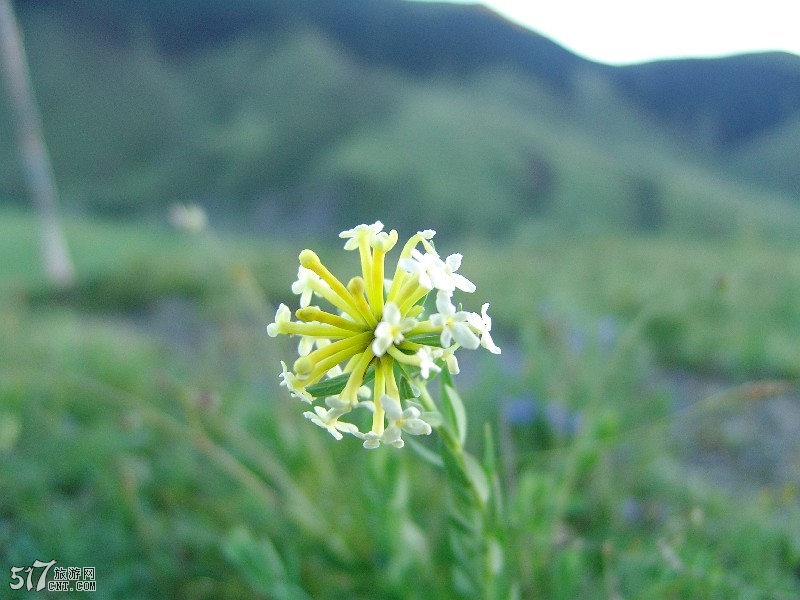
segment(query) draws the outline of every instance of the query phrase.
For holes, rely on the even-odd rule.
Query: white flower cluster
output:
[[[403,447],[402,431],[412,435],[428,435],[439,421],[438,414],[425,412],[407,392],[445,367],[453,374],[460,372],[455,351],[460,348],[476,349],[481,346],[495,354],[502,352],[492,339],[488,304],[483,304],[480,314],[458,310],[452,299],[456,289],[472,294],[476,286],[458,272],[463,256],[454,253],[442,261],[431,241],[436,232],[429,230],[418,232],[403,247],[392,279],[385,278],[385,256],[397,243],[397,231],[384,232],[382,222],[370,225],[360,225],[339,235],[346,239],[345,250],[359,250],[362,274],[344,284],[331,273],[312,250],[301,251],[298,278],[292,285],[292,292],[300,296],[295,322],[289,308],[282,303],[266,332],[273,337],[282,334],[299,336],[298,357],[291,370],[282,362],[281,383],[296,397],[308,403],[324,397],[325,406],[317,405],[303,415],[339,440],[346,433],[361,438],[365,448],[376,448],[382,444]],[[353,423],[340,420],[357,408],[364,408],[372,414],[371,428],[363,432]],[[424,299],[435,290],[437,312],[425,318]],[[326,300],[333,308],[327,311],[310,304],[315,297]]]

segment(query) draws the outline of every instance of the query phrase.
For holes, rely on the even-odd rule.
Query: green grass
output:
[[[313,245],[338,274],[359,268],[336,240],[283,242],[231,237],[190,239],[154,224],[75,219],[67,221],[80,281],[72,296],[48,294],[38,273],[34,221],[26,213],[1,212],[2,254],[0,295],[0,562],[7,567],[55,558],[61,566],[96,566],[97,598],[341,598],[454,597],[442,473],[411,451],[365,451],[351,439],[337,443],[301,418],[302,407],[277,386],[278,361],[292,355],[294,345],[266,337],[264,328],[276,302],[286,300],[301,246]],[[778,243],[608,236],[569,239],[541,229],[492,245],[480,238],[458,241],[441,230],[440,250],[464,252],[463,271],[490,303],[502,359],[463,360],[457,383],[470,417],[469,447],[479,453],[484,421],[496,430],[505,513],[507,566],[524,598],[795,598],[800,592],[800,553],[796,481],[764,483],[740,469],[734,490],[720,486],[711,473],[691,468],[702,452],[759,451],[740,444],[766,445],[769,431],[735,436],[737,417],[770,404],[774,389],[746,387],[675,410],[671,388],[659,377],[664,370],[709,371],[728,383],[756,377],[797,376],[797,252]],[[514,403],[535,412],[509,413]],[[788,440],[785,461],[797,451]]]
[[[234,227],[260,204],[277,204],[268,230],[279,231],[287,218],[324,228],[377,218],[405,234],[435,226],[440,251],[464,253],[463,271],[482,293],[467,309],[489,300],[501,356],[464,357],[458,385],[469,415],[468,448],[480,456],[485,422],[494,430],[504,508],[506,572],[517,582],[521,598],[796,598],[800,593],[797,393],[793,387],[800,372],[798,209],[779,194],[733,181],[688,156],[680,143],[597,81],[580,81],[569,100],[536,82],[502,71],[477,73],[469,81],[413,80],[362,66],[313,30],[266,39],[247,37],[167,60],[139,30],[112,48],[91,24],[71,25],[35,9],[28,13],[26,42],[56,172],[68,209],[146,215],[128,222],[71,216],[65,224],[79,279],[73,290],[49,290],[38,261],[37,223],[26,210],[0,210],[0,562],[6,569],[55,558],[63,566],[97,566],[97,598],[454,598],[445,475],[411,451],[365,452],[353,439],[337,443],[301,418],[303,408],[278,387],[279,360],[293,356],[293,342],[269,339],[264,329],[279,302],[296,305],[290,290],[300,249],[314,247],[336,274],[355,274],[357,266],[332,229],[321,241],[287,228],[284,236],[182,235],[165,227],[167,205],[194,197],[209,204]],[[743,152],[742,164],[775,163],[775,147],[791,147],[792,128]],[[10,145],[0,149],[1,195],[21,196]],[[0,119],[4,140],[11,127]]]

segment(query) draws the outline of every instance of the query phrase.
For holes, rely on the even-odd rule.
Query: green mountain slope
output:
[[[602,74],[588,67],[572,71],[570,93],[506,64],[476,69],[469,73],[418,76],[359,56],[328,30],[312,27],[299,16],[291,26],[216,36],[184,53],[165,47],[158,31],[144,20],[128,24],[121,34],[108,16],[96,21],[62,19],[52,3],[35,3],[24,19],[31,68],[58,179],[68,207],[115,214],[158,213],[174,201],[197,201],[218,216],[271,231],[287,231],[288,224],[319,228],[380,217],[410,228],[447,223],[499,231],[528,219],[547,219],[571,229],[625,228],[719,234],[793,231],[796,210],[784,198],[726,180],[661,123],[620,93]],[[10,144],[0,146],[0,195],[21,202],[23,195]],[[10,140],[8,119],[0,123],[2,139]]]

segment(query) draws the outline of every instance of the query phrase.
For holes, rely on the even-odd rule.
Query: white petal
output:
[[[473,312],[467,313],[467,321],[469,325],[479,332],[484,331],[484,322],[480,315]]]
[[[422,265],[417,261],[411,258],[404,257],[398,260],[398,266],[403,270],[409,273],[419,273],[422,269]]]
[[[357,426],[351,423],[337,421],[336,428],[340,431],[350,434],[357,434],[358,430]]]
[[[451,302],[451,298],[452,294],[441,290],[437,293],[436,302],[437,309],[442,316],[453,316],[455,313],[455,307]]]
[[[373,432],[369,432],[364,434],[364,438],[363,447],[367,449],[377,449],[380,445],[380,436]]]
[[[449,329],[452,331],[452,335],[456,342],[462,346],[469,349],[476,349],[480,344],[480,340],[465,323],[456,323]]]
[[[491,330],[492,323],[491,318],[488,314],[489,303],[484,303],[481,309],[481,313],[482,319],[485,325],[485,330]]]
[[[489,331],[487,329],[481,336],[481,345],[492,353],[495,354],[501,354],[501,350],[494,342]]]
[[[448,348],[451,346],[453,338],[453,332],[450,328],[445,327],[442,331],[440,337],[440,341],[443,348]],[[431,321],[433,324],[433,317]]]
[[[399,401],[387,395],[381,397],[380,401],[388,419],[391,421],[396,421],[404,415]]]
[[[382,322],[391,324],[396,325],[400,323],[402,316],[401,312],[397,306],[394,302],[387,302],[384,307],[383,312],[382,318]]]
[[[298,344],[298,352],[299,356],[307,356],[313,349],[315,341],[314,337],[306,336],[300,336],[300,340]]]
[[[445,356],[445,361],[448,368],[449,373],[455,375],[460,374],[460,369],[458,361],[456,356],[452,353]]]
[[[463,256],[459,253],[454,253],[447,257],[446,262],[447,266],[454,271],[458,270],[461,264]]]
[[[392,338],[378,332],[378,329],[376,329],[375,337],[372,344],[372,352],[377,357],[382,357],[393,343]]]
[[[476,290],[476,286],[470,281],[465,277],[454,272],[451,276],[455,287],[459,289],[468,293],[472,293]]]
[[[385,444],[391,445],[398,448],[402,448],[405,444],[401,438],[401,430],[397,425],[392,425],[385,430],[381,436],[381,441]]]
[[[413,419],[409,419],[404,421],[402,428],[403,430],[412,435],[429,435],[432,431],[431,426],[420,418]]]
[[[276,337],[280,332],[280,325],[283,323],[287,323],[291,321],[291,311],[285,304],[281,303],[276,311],[275,322],[267,326],[267,332],[270,337]]]

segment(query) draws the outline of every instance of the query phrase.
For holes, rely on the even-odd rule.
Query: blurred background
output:
[[[508,571],[523,598],[796,598],[800,593],[800,401],[795,388],[800,369],[800,56],[787,52],[746,53],[718,58],[678,58],[614,66],[585,58],[483,6],[399,0],[124,0],[17,0],[14,5],[57,192],[58,219],[75,278],[54,286],[40,257],[42,222],[29,194],[8,79],[0,93],[0,569],[56,559],[61,566],[96,567],[97,598],[449,598],[455,595],[441,472],[410,451],[365,452],[354,439],[336,443],[301,417],[302,407],[277,385],[281,359],[290,361],[295,347],[264,335],[278,302],[298,306],[290,291],[300,250],[311,246],[340,278],[355,275],[360,265],[341,249],[338,231],[378,219],[404,236],[433,227],[441,254],[464,253],[461,271],[479,287],[469,311],[488,301],[502,355],[463,359],[459,388],[469,412],[471,449],[480,454],[484,421],[495,431],[507,522]],[[176,227],[175,205],[200,206],[209,226],[193,232]],[[22,588],[8,597],[39,597]]]

